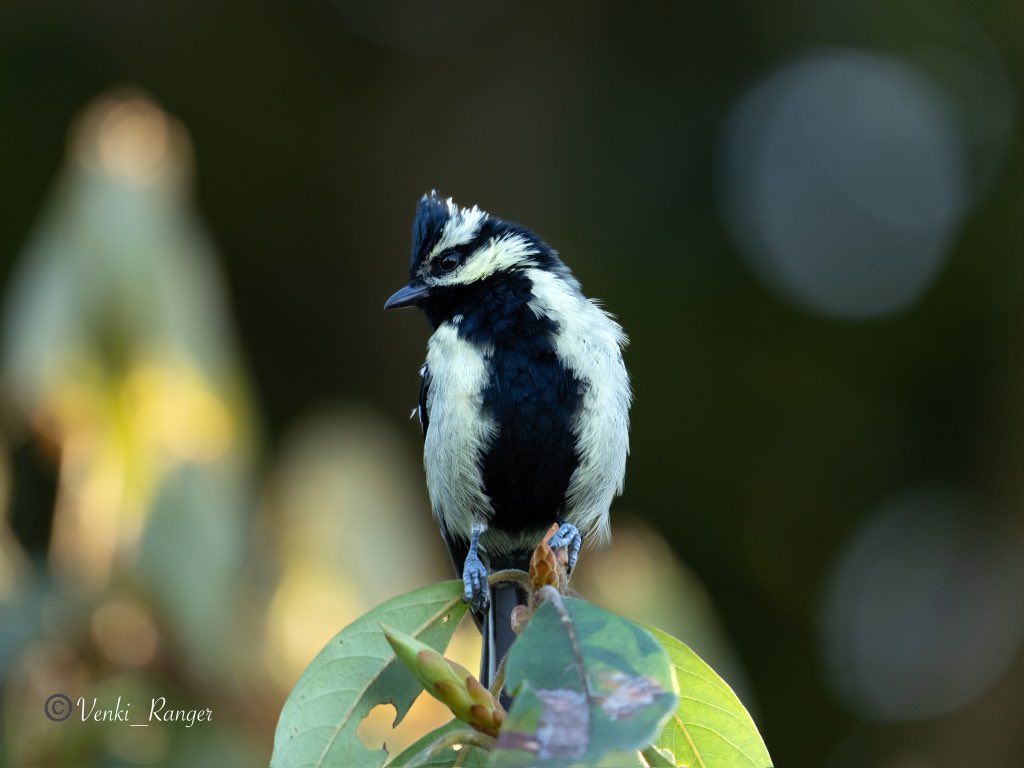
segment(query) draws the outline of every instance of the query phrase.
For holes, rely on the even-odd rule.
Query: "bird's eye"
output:
[[[460,256],[456,253],[453,252],[443,255],[439,261],[439,267],[442,272],[449,272],[456,268],[460,262]]]

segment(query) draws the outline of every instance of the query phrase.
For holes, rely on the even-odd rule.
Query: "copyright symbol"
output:
[[[61,722],[68,719],[71,716],[73,707],[70,698],[64,694],[58,693],[50,696],[46,701],[44,705],[44,710],[47,717],[54,722]]]

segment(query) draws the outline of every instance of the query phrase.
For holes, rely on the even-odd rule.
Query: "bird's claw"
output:
[[[549,546],[553,549],[567,547],[568,563],[568,568],[571,572],[577,561],[582,544],[582,537],[577,527],[570,523],[563,523],[557,532],[548,542]]]
[[[475,612],[482,612],[487,610],[490,601],[489,596],[488,570],[476,553],[471,551],[465,561],[463,571],[464,593],[463,600],[471,605],[471,609]]]

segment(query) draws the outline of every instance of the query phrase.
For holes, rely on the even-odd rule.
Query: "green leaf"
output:
[[[354,766],[379,768],[388,756],[384,750],[367,750],[356,735],[359,725],[373,707],[384,702],[394,704],[397,714],[395,723],[399,723],[422,690],[415,678],[398,662],[379,625],[383,623],[398,629],[443,652],[467,608],[462,599],[462,581],[449,581],[399,596],[377,607],[344,629],[330,641],[307,668],[286,701],[277,726],[271,763],[272,768],[319,768],[323,766]]]
[[[565,598],[542,603],[510,651],[507,664],[507,684],[517,697],[502,728],[490,765],[498,767],[529,766],[602,765],[615,753],[630,753],[647,746],[661,731],[666,718],[675,710],[677,701],[671,666],[667,654],[648,632],[628,620],[580,600]],[[565,605],[563,616],[557,604]]]
[[[677,768],[675,760],[670,758],[667,754],[663,753],[652,745],[643,750],[641,754],[646,768]]]
[[[465,730],[469,727],[457,718],[426,734],[386,764],[386,768],[453,768],[457,766],[464,768],[483,768],[486,764],[488,753],[478,747],[464,746],[457,751],[449,747],[430,757],[426,757],[427,750],[435,743],[443,739],[451,733]]]
[[[772,762],[766,747],[750,715],[729,686],[687,646],[677,639],[653,627],[645,627],[668,653],[675,670],[680,692],[678,708],[653,746],[661,750],[667,750],[674,756],[676,765],[684,765],[692,768],[771,768]]]

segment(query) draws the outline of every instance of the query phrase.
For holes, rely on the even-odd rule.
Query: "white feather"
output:
[[[499,271],[510,270],[527,265],[529,256],[537,253],[536,246],[523,236],[517,235],[506,235],[499,238],[492,238],[484,245],[468,257],[462,266],[449,274],[433,280],[432,285],[464,285],[484,279]]]
[[[629,444],[628,435],[629,428],[628,411],[632,398],[628,375],[620,351],[628,341],[621,328],[611,316],[579,292],[574,281],[570,284],[561,276],[536,268],[525,271],[533,284],[530,306],[536,315],[548,317],[560,327],[554,337],[556,352],[562,363],[584,384],[581,406],[574,425],[580,463],[570,480],[565,515],[587,537],[604,544],[610,537],[608,511],[613,497],[622,492]]]
[[[476,206],[469,208],[461,208],[449,198],[445,201],[448,208],[449,217],[444,226],[439,240],[426,259],[428,262],[444,250],[468,243],[476,237],[483,222],[487,217],[487,213]]]
[[[424,449],[424,463],[428,489],[435,515],[442,517],[452,535],[468,538],[473,523],[491,517],[493,509],[484,489],[480,458],[496,435],[498,426],[483,411],[482,398],[488,375],[487,359],[494,351],[473,344],[460,338],[455,325],[445,322],[437,328],[428,343],[427,364],[431,379],[426,406],[429,420]]]

